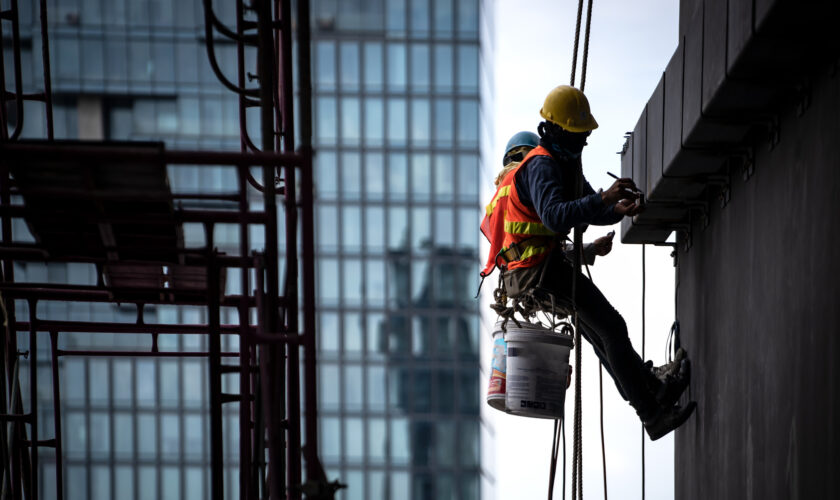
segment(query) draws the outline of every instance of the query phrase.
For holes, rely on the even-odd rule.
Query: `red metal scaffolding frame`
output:
[[[209,368],[211,498],[223,499],[222,405],[239,404],[239,498],[332,498],[339,484],[328,482],[318,457],[316,378],[309,1],[297,0],[296,9],[299,145],[295,145],[292,8],[290,0],[236,0],[236,25],[233,30],[218,20],[210,0],[203,0],[206,48],[211,67],[223,86],[238,94],[241,152],[167,151],[161,144],[54,141],[46,0],[39,1],[44,92],[25,94],[22,86],[18,1],[11,0],[9,10],[0,11],[0,43],[4,43],[3,22],[11,24],[13,90],[6,89],[5,62],[0,49],[0,214],[2,225],[0,303],[5,321],[0,413],[3,479],[2,496],[37,499],[39,447],[55,447],[57,497],[63,499],[63,479],[59,361],[60,356],[205,357]],[[140,180],[185,165],[197,168],[222,165],[236,170],[237,184],[232,192],[213,194],[144,189]],[[89,322],[41,319],[38,314],[39,301],[134,303],[137,313],[135,323]],[[97,265],[98,284],[91,286],[14,281],[14,262],[88,262]],[[59,336],[66,332],[151,334],[151,351],[59,350]],[[53,385],[54,437],[43,439],[38,427],[37,362],[39,333],[49,334]],[[147,324],[143,312],[146,304],[195,305],[206,306],[207,324]],[[44,102],[47,140],[21,140],[26,99]],[[157,336],[168,333],[207,336],[208,352],[171,352],[158,350]],[[93,246],[77,245],[68,250],[55,242],[66,228],[55,228],[55,221],[97,228],[100,240]],[[25,412],[19,388],[17,332],[29,332],[29,410]],[[228,80],[216,61],[214,45],[221,37],[237,45],[237,83]],[[236,224],[240,243],[237,255],[224,255],[215,248],[213,233],[217,224]],[[203,224],[206,244],[201,248],[186,248],[176,236],[185,222]],[[136,188],[117,184],[110,188],[101,178],[112,172],[125,173],[124,165],[135,166]],[[33,245],[13,241],[12,219],[25,219],[37,240]],[[176,204],[183,199],[235,203],[235,209],[186,209]],[[261,142],[257,147],[246,126],[246,109],[259,107]],[[240,269],[240,291],[225,296],[224,277],[228,269]],[[249,226],[261,228],[265,244],[264,252],[249,252]],[[239,394],[222,393],[222,377],[230,372],[239,374]],[[221,334],[238,335],[239,352],[221,352]],[[222,306],[237,308],[240,324],[221,324],[220,313]],[[246,72],[245,51],[249,47],[257,48],[256,76]],[[15,300],[28,303],[28,321],[16,320]],[[248,194],[261,192],[262,210],[252,210]],[[282,258],[279,247],[278,220],[282,215],[285,228]],[[13,103],[16,122],[11,132],[6,103]],[[279,259],[283,259],[286,281],[280,285]],[[303,423],[301,411],[301,365],[303,373]],[[238,359],[236,364],[222,364],[222,358]],[[70,175],[70,182],[52,177]]]

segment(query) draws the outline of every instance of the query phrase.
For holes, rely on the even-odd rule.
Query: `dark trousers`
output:
[[[655,410],[656,405],[654,397],[648,387],[649,376],[642,360],[633,348],[629,338],[625,321],[604,296],[595,284],[582,274],[578,272],[576,303],[581,334],[592,346],[603,365],[613,379],[622,397],[632,405],[643,419]],[[560,300],[571,302],[572,292],[573,265],[559,252],[555,252],[545,263],[545,276],[541,286]],[[506,271],[504,279],[509,296],[515,296],[530,288],[537,286],[543,266],[536,266],[535,268]]]

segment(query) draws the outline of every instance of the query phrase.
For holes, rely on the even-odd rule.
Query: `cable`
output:
[[[580,30],[581,20],[583,9],[583,0],[579,0],[574,41],[572,65],[570,81],[570,84],[573,88],[575,83],[575,78],[577,63],[577,58],[579,47]]]
[[[582,62],[581,81],[580,91],[583,91],[585,87],[588,57],[589,42],[593,0],[588,0],[587,17],[584,41],[584,49]]]
[[[645,353],[645,325],[646,297],[646,245],[642,243],[642,311],[641,315],[642,333],[642,342],[641,357],[644,361]],[[644,426],[642,423],[641,428],[641,482],[642,492],[641,499],[645,500],[645,433]]]

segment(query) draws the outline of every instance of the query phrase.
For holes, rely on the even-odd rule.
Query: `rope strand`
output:
[[[646,245],[642,243],[642,309],[641,314],[642,336],[642,345],[641,354],[642,360],[644,360],[645,354],[645,335],[646,287]],[[641,499],[645,500],[645,433],[644,426],[642,423],[641,428],[641,484],[642,492]]]
[[[585,87],[587,68],[590,33],[590,29],[592,13],[593,0],[588,0],[587,15],[584,43],[581,77],[581,83],[580,90],[583,91]]]

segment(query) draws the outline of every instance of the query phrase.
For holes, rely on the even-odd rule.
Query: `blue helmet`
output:
[[[505,153],[503,159],[503,165],[506,165],[512,161],[517,161],[512,158],[512,151],[521,147],[526,147],[530,150],[539,145],[539,136],[533,132],[527,131],[522,131],[513,135],[508,142],[505,148]],[[519,158],[520,161],[523,158]]]

